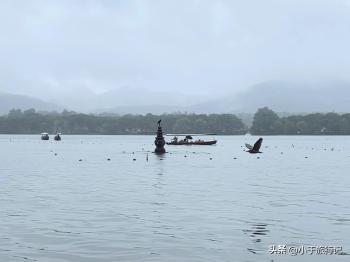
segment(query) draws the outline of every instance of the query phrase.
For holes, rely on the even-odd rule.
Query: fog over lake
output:
[[[322,86],[334,89],[334,93],[338,93],[338,85],[350,87],[348,49],[350,42],[349,26],[350,22],[350,5],[348,0],[294,0],[204,1],[192,0],[166,1],[121,1],[97,0],[81,1],[56,0],[46,1],[39,0],[29,1],[14,0],[0,2],[0,56],[0,92],[30,96],[49,102],[51,106],[32,101],[36,107],[54,109],[61,108],[94,112],[107,107],[113,111],[125,113],[158,111],[207,111],[219,109],[207,107],[184,108],[184,105],[194,105],[247,91],[254,85],[272,81],[283,81],[279,86],[293,87],[302,99],[304,94],[299,91],[300,86],[305,89]],[[322,111],[342,110],[337,98]],[[244,107],[237,107],[235,99],[231,105],[219,110],[227,112]],[[296,113],[298,98],[290,97],[295,106],[286,108]],[[266,100],[265,106],[272,106],[280,99]],[[305,108],[312,111],[320,108]],[[289,97],[290,90],[284,96]],[[163,105],[161,109],[153,107]]]
[[[66,0],[0,0],[0,262],[109,262],[113,261],[258,262],[342,262],[350,259],[350,141],[346,135],[350,135],[350,0]],[[210,138],[214,132],[217,140]]]

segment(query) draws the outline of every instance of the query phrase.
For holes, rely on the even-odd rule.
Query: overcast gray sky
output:
[[[125,86],[167,91],[172,90],[194,93],[216,93],[235,92],[258,82],[276,79],[309,79],[322,77],[337,78],[349,81],[350,57],[350,0],[243,0],[239,1],[211,0],[113,0],[30,0],[1,0],[0,5],[0,91],[34,94],[67,92],[84,88],[99,92]]]

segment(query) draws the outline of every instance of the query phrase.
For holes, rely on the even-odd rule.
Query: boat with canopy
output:
[[[214,145],[218,142],[217,141],[214,137],[212,140],[205,140],[200,138],[196,139],[192,138],[195,137],[210,136],[214,136],[217,134],[208,133],[210,134],[166,134],[166,136],[173,136],[172,140],[170,142],[166,142],[167,145]]]

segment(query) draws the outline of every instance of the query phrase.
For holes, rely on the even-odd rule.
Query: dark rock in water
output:
[[[133,161],[136,161],[136,158],[134,158]]]
[[[112,159],[108,158],[107,157],[107,161],[110,161]]]
[[[79,159],[79,162],[83,161],[81,160],[83,159]]]
[[[260,159],[260,157],[257,157],[257,159]]]
[[[57,153],[53,154],[56,156],[57,156]]]
[[[235,156],[233,159],[237,159]]]
[[[184,155],[184,157],[187,157],[187,155]]]
[[[160,126],[161,120],[159,120],[158,123],[157,134],[154,143],[156,147],[154,153],[159,154],[167,153],[166,152],[164,147],[165,145],[165,140],[163,136],[162,127]]]
[[[306,159],[309,157],[305,156]]]
[[[211,160],[212,160],[212,158],[208,158]]]

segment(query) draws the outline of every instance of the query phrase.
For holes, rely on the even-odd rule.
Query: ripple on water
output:
[[[331,261],[339,261],[349,254],[348,236],[350,221],[350,191],[348,187],[350,182],[348,157],[344,152],[350,151],[350,142],[338,137],[323,138],[319,137],[271,137],[264,139],[265,151],[259,159],[241,150],[245,142],[245,137],[219,137],[219,143],[212,147],[167,147],[168,154],[160,157],[152,154],[154,136],[65,136],[64,144],[37,142],[37,136],[18,136],[10,141],[8,136],[0,136],[0,158],[2,162],[0,169],[0,202],[2,209],[0,216],[0,261],[48,261],[52,262],[129,261],[230,261],[270,261],[277,258],[268,255],[267,249],[270,244],[281,244],[342,245],[344,249],[342,256],[333,256]],[[310,257],[311,261],[318,261],[319,257]]]

